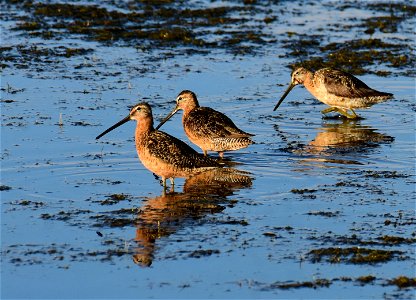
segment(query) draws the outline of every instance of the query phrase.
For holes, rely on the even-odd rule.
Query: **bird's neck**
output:
[[[187,104],[184,108],[183,106],[183,118],[185,118],[190,112],[199,107],[198,103],[191,103]]]
[[[315,84],[313,78],[314,78],[314,74],[312,72],[308,72],[305,76],[304,81],[304,83],[303,83],[306,88],[311,87],[313,87]]]
[[[153,130],[154,130],[153,125],[153,120],[151,119],[144,119],[146,120],[141,120],[137,122],[135,133],[136,140],[142,139],[141,138],[142,136],[148,133]]]

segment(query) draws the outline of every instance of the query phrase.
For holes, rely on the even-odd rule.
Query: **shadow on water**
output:
[[[149,267],[152,263],[157,249],[156,245],[156,241],[161,238],[166,237],[176,232],[188,224],[209,214],[219,213],[225,209],[225,205],[233,205],[227,197],[233,195],[236,190],[252,187],[252,178],[250,173],[232,168],[215,168],[195,175],[187,179],[183,187],[183,192],[163,192],[160,196],[147,199],[146,203],[141,209],[137,217],[137,225],[135,241],[137,242],[137,250],[133,257],[133,261],[137,264],[143,267]]]

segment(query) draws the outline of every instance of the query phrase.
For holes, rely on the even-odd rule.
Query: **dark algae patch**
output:
[[[370,9],[376,11],[384,12],[387,14],[383,16],[372,17],[365,19],[361,25],[364,29],[364,33],[373,34],[377,31],[384,33],[393,33],[397,32],[400,28],[402,22],[409,18],[414,18],[416,15],[416,6],[407,4],[399,3],[390,3],[386,4],[381,2],[379,3],[368,3],[367,6]]]
[[[415,288],[416,286],[416,278],[411,278],[404,276],[399,276],[387,282],[391,285],[396,285],[399,289],[412,287]]]
[[[74,34],[82,36],[87,39],[108,43],[120,42],[130,45],[135,46],[139,43],[141,49],[148,49],[184,45],[196,47],[227,48],[238,50],[238,46],[253,48],[256,44],[263,44],[265,34],[248,25],[241,26],[238,31],[228,30],[210,30],[209,27],[240,24],[245,24],[249,22],[249,14],[253,12],[253,8],[247,8],[243,6],[225,6],[200,8],[184,7],[173,2],[161,2],[156,5],[152,3],[133,3],[127,8],[129,12],[108,9],[95,5],[39,3],[27,1],[22,7],[29,13],[15,29],[25,31],[31,35],[56,38]]]
[[[210,249],[206,250],[196,250],[189,254],[189,257],[194,258],[199,258],[207,256],[210,256],[214,254],[220,254],[220,251],[216,249],[212,250],[213,249]]]
[[[314,193],[318,191],[314,189],[292,189],[291,192],[295,194],[305,194]]]
[[[406,76],[414,76],[414,68],[410,67],[415,64],[416,59],[413,48],[414,42],[410,40],[398,41],[386,41],[381,38],[374,38],[373,35],[376,31],[384,34],[397,33],[404,22],[414,19],[415,15],[416,7],[411,5],[405,5],[398,3],[369,3],[365,6],[370,10],[388,12],[389,14],[384,16],[380,16],[363,19],[359,25],[363,33],[362,38],[325,44],[323,35],[313,35],[301,34],[299,35],[295,32],[287,32],[288,39],[284,42],[283,46],[290,50],[289,55],[297,61],[289,66],[295,68],[301,66],[314,70],[326,67],[339,68],[357,75],[369,73],[373,73],[380,76],[388,76],[392,72],[383,70],[379,67],[385,65],[402,71]],[[356,26],[356,25],[345,26],[345,31]],[[344,6],[340,1],[340,9],[346,9],[348,5]],[[374,70],[368,67],[377,66]]]
[[[371,245],[386,246],[407,245],[416,244],[416,239],[412,233],[412,237],[405,237],[389,235],[384,235],[369,239],[365,239],[360,237],[355,234],[350,236],[346,235],[338,236],[325,235],[318,237],[311,237],[311,239],[321,241],[325,243],[329,243],[337,245],[353,245],[366,246]]]
[[[302,62],[298,62],[291,65],[292,69],[301,66],[314,70],[326,67],[338,68],[357,75],[362,75],[368,73],[373,73],[382,76],[386,76],[391,73],[387,71],[383,71],[379,68],[375,71],[371,71],[368,66],[383,65],[397,69],[405,69],[414,64],[416,60],[415,56],[407,44],[391,43],[385,42],[380,39],[368,38],[370,39],[360,39],[348,41],[340,43],[336,42],[330,43],[324,46],[316,45],[315,51],[308,51],[308,53],[291,53],[298,57],[300,54],[303,59]],[[319,52],[319,56],[314,54]]]
[[[129,198],[129,196],[125,194],[121,193],[122,194],[113,194],[109,195],[106,199],[101,201],[101,205],[111,205],[116,204],[122,201],[130,199]]]
[[[59,63],[63,59],[75,56],[82,56],[93,52],[93,50],[88,48],[71,48],[63,46],[47,47],[43,45],[31,44],[32,45],[22,44],[11,47],[5,47],[0,49],[0,59],[3,67],[8,67],[15,66],[16,68],[27,69],[29,64],[32,63],[42,64]]]
[[[387,179],[387,178],[391,179],[406,178],[410,177],[410,175],[400,173],[396,171],[366,171],[364,175],[364,177],[379,178],[383,178]]]
[[[416,287],[416,278],[411,278],[404,276],[399,276],[395,278],[391,279],[382,279],[372,275],[364,275],[355,278],[353,277],[337,277],[330,279],[321,278],[311,281],[292,281],[282,282],[278,281],[271,284],[266,284],[258,282],[254,283],[262,288],[260,289],[264,291],[278,289],[286,290],[289,289],[310,288],[314,289],[321,288],[328,288],[333,284],[337,282],[348,282],[357,283],[362,286],[370,284],[372,285],[378,282],[383,285],[396,285],[399,289],[414,288]]]
[[[5,185],[0,185],[0,191],[7,191],[13,189],[9,186]]]
[[[402,23],[407,22],[414,17],[416,7],[392,4],[388,10],[389,15],[358,20],[363,32],[361,39],[325,43],[324,31],[332,28],[320,28],[312,33],[299,33],[295,31],[289,31],[281,35],[274,35],[270,29],[272,25],[280,19],[265,3],[258,2],[248,3],[235,2],[213,7],[172,1],[149,2],[143,1],[129,2],[113,1],[111,7],[96,5],[57,3],[44,3],[33,1],[8,1],[9,5],[25,11],[25,16],[16,17],[18,22],[14,29],[32,36],[58,40],[72,36],[94,41],[113,46],[131,46],[145,52],[164,49],[170,57],[180,54],[207,53],[215,49],[223,49],[236,55],[252,55],[268,47],[286,49],[280,56],[284,57],[288,56],[294,60],[289,66],[293,68],[301,65],[314,70],[324,67],[334,67],[343,69],[357,75],[372,73],[382,76],[388,76],[392,71],[380,69],[380,64],[398,70],[410,76],[414,73],[413,66],[416,61],[411,41],[393,40],[386,41],[382,38],[371,36],[376,31],[386,34],[398,31]],[[67,57],[82,54],[83,50],[69,49],[63,54]],[[386,10],[376,5],[366,5],[366,9],[373,11]],[[337,7],[340,11],[349,8],[340,2]],[[347,25],[343,30],[350,30]],[[5,60],[13,58],[9,56]],[[335,25],[329,24],[337,29]]]
[[[307,288],[311,288],[315,289],[317,288],[328,287],[331,285],[331,281],[326,279],[317,279],[314,281],[294,282],[283,283],[277,282],[272,284],[267,288],[270,289],[290,289]]]
[[[397,257],[402,258],[403,252],[396,250],[384,250],[364,248],[359,247],[341,248],[335,248],[332,247],[328,248],[323,248],[312,250],[308,254],[312,262],[320,262],[323,260],[332,263],[340,263],[363,264],[373,264],[387,262]]]
[[[361,276],[356,279],[356,281],[357,281],[364,284],[372,282],[376,279],[376,277],[371,275],[366,275],[368,276]]]

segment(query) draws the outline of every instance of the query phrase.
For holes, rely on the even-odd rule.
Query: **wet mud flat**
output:
[[[414,145],[414,47],[413,34],[416,8],[406,2],[326,2],[318,5],[314,1],[280,2],[240,1],[179,3],[175,1],[104,1],[99,4],[87,1],[64,3],[52,1],[3,1],[1,58],[2,174],[0,186],[2,209],[2,298],[29,297],[45,298],[65,296],[72,298],[110,297],[175,298],[331,298],[365,298],[410,299],[414,296],[415,278]],[[157,122],[172,109],[174,98],[183,88],[195,91],[201,103],[226,113],[243,129],[255,134],[256,144],[238,152],[226,153],[227,168],[178,180],[174,191],[163,192],[160,182],[136,160],[132,125],[113,133],[100,142],[94,140],[96,135],[128,112],[128,108],[140,101],[149,101]],[[372,87],[395,94],[395,99],[358,113],[364,118],[355,121],[322,117],[320,111],[325,107],[303,89],[296,88],[276,113],[271,110],[289,82],[291,68],[299,65],[316,69],[327,66],[342,68],[358,76]],[[163,130],[188,142],[178,116],[164,126]]]

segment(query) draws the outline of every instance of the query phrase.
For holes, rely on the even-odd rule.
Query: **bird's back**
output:
[[[198,107],[191,111],[184,119],[184,123],[185,131],[190,132],[194,135],[209,138],[234,138],[249,137],[253,135],[243,131],[238,128],[231,119],[222,113],[208,107]]]
[[[185,169],[192,169],[216,167],[220,166],[217,161],[209,157],[205,157],[197,152],[192,148],[180,140],[164,132],[156,130],[153,130],[146,135],[139,144],[138,148],[140,147],[147,151],[151,156],[163,162],[176,168]]]
[[[353,98],[378,97],[386,97],[386,100],[392,98],[394,94],[378,91],[373,89],[368,86],[363,82],[351,74],[340,70],[329,68],[325,68],[315,72],[314,78],[318,80],[324,84],[327,92],[338,97]]]

